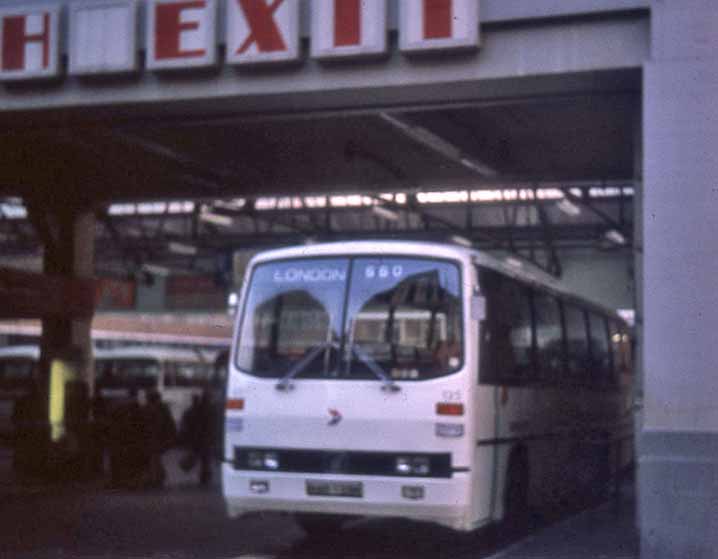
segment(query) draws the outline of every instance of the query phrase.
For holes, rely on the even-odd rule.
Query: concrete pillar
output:
[[[44,205],[45,217],[51,225],[52,238],[45,240],[43,272],[52,275],[58,274],[72,277],[89,279],[94,276],[94,253],[95,217],[92,211],[76,208],[60,208],[54,211],[51,207]],[[68,317],[43,319],[41,347],[44,361],[51,359],[55,351],[70,348],[75,350],[82,380],[86,381],[91,392],[94,382],[94,369],[92,361],[91,318],[80,319]]]
[[[639,492],[642,556],[647,559],[678,558],[704,559],[716,557],[718,546],[718,306],[718,143],[718,3],[713,0],[655,0],[652,4],[652,56],[644,70],[644,186],[643,197],[644,421],[639,443]]]

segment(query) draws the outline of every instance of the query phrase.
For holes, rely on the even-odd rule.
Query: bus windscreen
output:
[[[312,351],[323,344],[327,344],[327,351],[318,353],[315,359],[305,367],[300,377],[323,377],[336,370],[338,353],[327,343],[340,340],[341,323],[349,263],[349,259],[308,259],[267,263],[256,267],[253,272],[244,311],[241,329],[238,339],[237,364],[240,369],[261,377],[278,378],[283,376]]]
[[[420,380],[444,375],[458,370],[462,362],[460,275],[458,266],[447,261],[407,258],[367,258],[306,259],[265,263],[255,267],[251,278],[238,337],[237,366],[247,373],[268,378],[281,378],[314,352],[310,362],[303,363],[297,378],[377,379],[376,367],[392,380]]]
[[[377,364],[394,380],[417,380],[441,376],[458,370],[462,362],[460,277],[457,265],[435,260],[392,258],[357,258],[353,264],[347,316],[347,347],[346,355],[348,377],[372,378],[366,359],[356,359],[356,351],[350,351],[357,346]]]

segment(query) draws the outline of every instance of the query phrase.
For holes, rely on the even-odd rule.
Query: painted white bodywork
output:
[[[463,303],[464,366],[456,373],[426,381],[398,381],[400,392],[382,392],[380,381],[368,380],[295,379],[293,391],[276,390],[277,379],[257,378],[236,369],[234,343],[230,360],[227,398],[244,400],[244,409],[226,411],[225,453],[223,469],[223,490],[229,515],[236,516],[249,511],[270,510],[403,517],[434,522],[460,530],[469,530],[502,518],[506,468],[515,440],[525,438],[531,468],[530,492],[533,499],[563,483],[561,472],[570,453],[570,445],[541,435],[569,430],[578,413],[584,420],[593,413],[604,414],[602,420],[613,421],[618,403],[608,397],[574,390],[480,385],[478,381],[479,345],[479,326],[484,310],[471,307],[482,299],[471,299],[478,291],[477,265],[488,267],[561,294],[561,284],[541,271],[460,247],[416,242],[361,241],[275,250],[257,255],[248,266],[247,278],[258,263],[281,259],[335,256],[405,256],[451,259],[460,265]],[[292,449],[381,451],[392,452],[451,452],[453,468],[461,469],[449,478],[392,477],[316,474],[237,470],[232,465],[234,446]],[[306,480],[363,482],[363,498],[306,496]],[[437,402],[463,402],[465,412],[461,418],[436,415]],[[442,438],[436,435],[436,423],[463,423],[464,435],[459,438]],[[417,501],[401,497],[404,485],[422,485],[425,489],[425,498]],[[250,491],[250,481],[269,481],[269,492],[260,495]],[[335,425],[329,425],[330,409],[339,410],[344,419]],[[244,283],[239,309],[243,309],[248,282]]]
[[[469,344],[465,350],[464,366],[456,373],[426,381],[398,381],[400,392],[382,392],[380,382],[372,380],[295,380],[295,390],[284,392],[275,390],[277,379],[261,379],[239,372],[231,355],[228,389],[228,398],[245,398],[245,410],[227,412],[228,426],[236,418],[242,418],[242,430],[225,432],[225,460],[231,460],[234,445],[288,448],[354,450],[398,452],[451,452],[453,468],[468,468],[468,472],[455,473],[450,479],[427,478],[304,474],[238,471],[226,462],[223,468],[223,487],[229,513],[234,516],[252,510],[280,510],[405,517],[436,522],[458,529],[472,529],[478,520],[472,497],[477,471],[473,468],[476,434],[471,402],[477,388],[474,375],[469,373],[467,364],[476,361],[476,349]],[[428,256],[425,244],[413,243],[356,242],[278,250],[259,255],[249,264],[248,275],[258,263],[275,259],[335,255],[379,255]],[[306,479],[362,481],[364,498],[306,497],[305,484]],[[462,292],[471,294],[475,281],[469,251],[432,244],[431,257],[452,259],[461,265]],[[462,417],[437,416],[435,404],[449,400],[463,402],[466,412]],[[465,434],[459,438],[441,438],[434,433],[438,422],[464,424]],[[426,492],[424,500],[415,501],[402,498],[400,488],[405,485],[422,485]],[[271,491],[265,495],[250,494],[249,481],[269,478]],[[476,323],[464,312],[463,321],[464,338],[471,339],[477,336]],[[334,426],[328,425],[330,409],[340,410],[343,420]],[[247,294],[243,291],[240,302],[241,309]]]

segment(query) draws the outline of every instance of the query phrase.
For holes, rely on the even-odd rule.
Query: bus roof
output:
[[[212,363],[216,355],[216,352],[205,350],[196,350],[183,348],[143,346],[136,345],[112,349],[102,349],[94,348],[93,353],[95,359],[136,359],[145,358],[161,360],[174,360],[194,362],[203,362]],[[35,345],[15,345],[0,348],[0,359],[7,358],[24,357],[38,361],[40,354],[40,347]]]
[[[13,345],[0,348],[0,359],[5,358],[9,358],[24,357],[35,360],[39,360],[40,351],[38,346],[32,345]]]
[[[260,263],[275,260],[309,257],[352,256],[401,256],[446,258],[461,261],[465,264],[474,264],[491,269],[524,282],[544,288],[566,300],[570,300],[612,317],[625,324],[625,320],[617,314],[616,310],[605,306],[577,294],[568,287],[564,281],[549,274],[529,261],[513,255],[499,256],[475,249],[456,244],[433,242],[390,240],[364,240],[360,241],[335,242],[304,245],[270,250],[256,254],[250,262],[250,268]]]
[[[161,361],[177,361],[200,362],[212,363],[214,358],[212,352],[182,348],[163,347],[141,346],[129,346],[111,349],[94,349],[94,358],[97,360],[110,359],[155,359]]]

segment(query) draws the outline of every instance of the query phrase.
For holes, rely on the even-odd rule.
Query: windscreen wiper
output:
[[[374,375],[382,381],[382,391],[398,392],[402,388],[392,380],[389,376],[379,365],[374,358],[369,355],[366,351],[356,344],[351,344],[351,350],[369,369]]]
[[[287,391],[294,389],[294,384],[291,382],[293,378],[299,374],[323,351],[329,348],[338,349],[338,344],[335,342],[325,342],[314,347],[285,374],[278,382],[275,386],[276,390]]]

